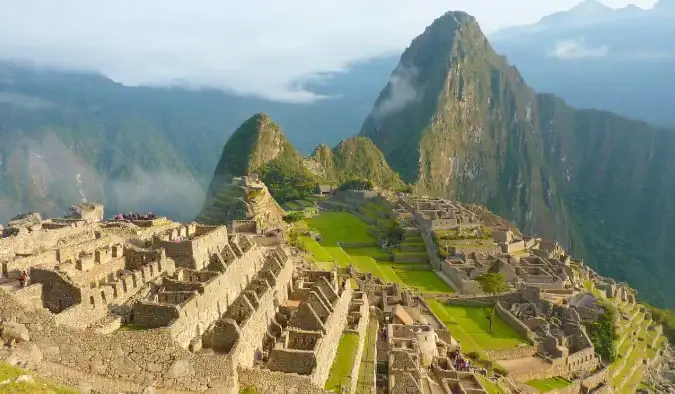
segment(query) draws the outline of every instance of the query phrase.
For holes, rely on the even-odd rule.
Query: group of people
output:
[[[452,363],[455,370],[464,372],[468,372],[472,370],[472,366],[471,361],[463,357],[458,351],[450,352],[450,360]]]
[[[155,214],[151,212],[146,212],[148,213],[117,213],[114,217],[113,219],[117,221],[124,220],[132,220],[130,221],[139,220],[151,220],[156,219],[156,215]]]

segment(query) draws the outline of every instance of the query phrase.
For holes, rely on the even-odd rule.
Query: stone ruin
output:
[[[534,334],[537,345],[537,356],[549,361],[554,369],[562,376],[579,375],[589,374],[600,366],[600,360],[596,357],[592,342],[586,332],[579,314],[576,309],[563,305],[557,305],[541,298],[540,289],[535,287],[528,287],[523,291],[505,299],[501,303],[504,309],[520,321]]]
[[[306,265],[285,242],[281,234],[260,234],[255,227],[238,226],[234,232],[223,226],[208,226],[195,223],[179,224],[166,221],[143,224],[102,222],[102,205],[80,206],[83,210],[70,212],[67,218],[43,220],[38,214],[21,215],[10,222],[7,234],[0,242],[0,320],[20,319],[32,338],[30,367],[48,376],[80,381],[93,374],[97,385],[103,392],[124,390],[140,392],[145,384],[168,390],[209,391],[235,394],[243,386],[259,387],[260,392],[279,392],[267,386],[272,382],[297,393],[322,393],[343,330],[364,331],[369,319],[369,304],[365,293],[355,293],[347,280],[333,271],[306,271]],[[27,360],[21,346],[0,350],[0,357],[8,356],[12,360]],[[22,288],[17,279],[24,271],[28,272],[29,281]]]

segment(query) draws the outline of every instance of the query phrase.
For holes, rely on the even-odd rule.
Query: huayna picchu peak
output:
[[[675,287],[667,285],[675,280],[675,272],[666,261],[675,250],[675,232],[669,230],[675,222],[675,190],[669,186],[675,182],[675,164],[669,152],[675,151],[675,131],[656,128],[642,122],[630,120],[608,112],[570,109],[563,100],[551,94],[536,94],[505,58],[496,54],[474,19],[464,13],[451,12],[436,20],[406,49],[361,130],[361,135],[371,138],[384,154],[389,164],[421,193],[485,204],[497,213],[511,219],[525,232],[554,238],[585,258],[601,272],[630,282],[650,301],[660,305],[675,305]]]

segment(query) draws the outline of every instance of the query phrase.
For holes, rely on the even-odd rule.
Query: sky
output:
[[[573,7],[579,0],[351,0],[329,1],[303,0],[202,0],[191,2],[180,0],[127,0],[105,1],[75,0],[0,0],[0,59],[27,62],[40,66],[101,72],[113,80],[129,85],[176,85],[218,88],[280,101],[302,102],[317,99],[314,94],[293,86],[293,81],[323,72],[339,71],[354,62],[385,54],[399,53],[436,18],[450,10],[465,11],[475,16],[486,34],[505,27],[534,23],[546,15]],[[632,3],[644,8],[652,7],[654,0],[602,1],[611,7],[622,7]]]

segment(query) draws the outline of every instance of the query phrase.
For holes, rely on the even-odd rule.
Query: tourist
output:
[[[22,287],[22,289],[25,285],[27,277],[27,275],[26,271],[23,271],[20,275],[18,279],[20,287]]]

